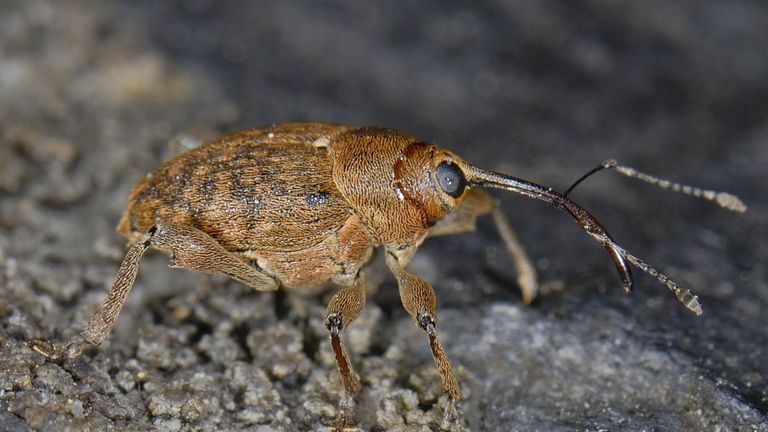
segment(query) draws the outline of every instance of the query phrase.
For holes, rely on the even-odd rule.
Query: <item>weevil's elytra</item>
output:
[[[63,346],[37,341],[30,343],[35,350],[51,358],[79,356],[85,347],[102,343],[113,327],[138,272],[139,260],[150,246],[169,254],[174,267],[225,275],[259,291],[300,288],[332,281],[342,287],[328,303],[324,318],[342,382],[349,396],[359,392],[360,384],[339,336],[357,317],[365,305],[365,277],[362,270],[376,246],[384,247],[386,263],[398,282],[402,305],[427,336],[445,391],[457,402],[461,393],[438,335],[438,318],[435,293],[428,282],[404,269],[426,237],[473,231],[477,217],[490,212],[518,272],[524,302],[529,303],[537,293],[536,272],[500,209],[482,187],[498,188],[547,202],[571,215],[581,227],[610,254],[625,289],[632,289],[631,264],[663,282],[691,312],[702,313],[696,296],[619,246],[587,210],[565,195],[529,181],[475,167],[454,154],[394,129],[343,126],[323,123],[283,124],[227,135],[181,154],[160,165],[135,186],[117,230],[131,241],[112,288],[80,337]],[[614,168],[617,172],[663,187],[714,201],[731,210],[743,211],[747,208],[734,195],[678,185],[608,161],[592,171]]]

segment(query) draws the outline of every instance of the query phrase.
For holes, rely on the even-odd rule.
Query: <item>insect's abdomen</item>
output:
[[[130,196],[128,209],[119,228],[124,235],[144,231],[157,222],[164,221],[193,226],[209,234],[230,251],[289,251],[300,250],[316,244],[339,230],[352,211],[333,183],[331,163],[327,155],[327,149],[311,144],[334,130],[332,126],[317,125],[319,133],[295,133],[289,126],[285,129],[253,131],[229,136],[178,156],[157,168],[137,185]]]

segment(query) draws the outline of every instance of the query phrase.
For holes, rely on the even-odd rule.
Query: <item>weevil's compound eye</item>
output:
[[[456,163],[446,161],[438,164],[436,171],[436,177],[440,186],[445,193],[454,198],[458,198],[463,193],[467,183],[463,173]]]

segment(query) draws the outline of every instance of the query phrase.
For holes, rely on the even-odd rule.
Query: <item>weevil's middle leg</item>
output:
[[[356,395],[360,389],[359,379],[352,368],[351,363],[341,340],[340,333],[355,320],[363,309],[365,304],[365,277],[361,271],[351,286],[345,287],[333,296],[326,309],[325,322],[330,334],[330,342],[345,391],[350,396]]]
[[[436,298],[433,288],[424,280],[404,270],[398,259],[394,254],[387,252],[386,263],[397,279],[400,291],[401,300],[405,309],[412,317],[417,325],[428,335],[430,346],[436,366],[440,373],[444,389],[455,403],[461,399],[460,388],[456,379],[453,374],[450,363],[438,337],[436,329],[437,322],[436,307]]]
[[[130,246],[123,260],[113,285],[84,330],[66,345],[55,345],[41,341],[32,341],[30,345],[32,349],[52,359],[56,360],[67,357],[78,357],[88,345],[99,345],[106,339],[115,324],[137,275],[139,262],[146,250],[150,247],[157,248],[171,255],[172,267],[189,269],[211,274],[220,273],[239,281],[258,290],[273,290],[277,288],[277,281],[223,248],[217,241],[204,232],[192,227],[160,222],[151,228]]]
[[[525,304],[530,304],[537,295],[539,288],[537,273],[521,242],[512,228],[505,214],[499,206],[495,206],[492,211],[492,216],[498,232],[505,244],[507,250],[511,257],[518,276],[517,280],[522,294],[522,299]]]
[[[475,231],[477,217],[486,214],[491,213],[493,220],[498,232],[502,239],[515,267],[518,277],[517,281],[521,291],[524,304],[530,304],[537,295],[539,286],[537,274],[534,266],[504,213],[497,203],[488,193],[481,189],[471,189],[467,194],[463,203],[430,229],[429,236],[450,235],[465,232]]]
[[[343,288],[333,296],[327,307],[325,315],[325,322],[330,334],[329,339],[345,393],[340,402],[340,411],[335,423],[334,430],[356,430],[356,428],[350,429],[350,414],[354,412],[354,397],[360,390],[359,378],[354,371],[341,339],[341,332],[355,320],[364,308],[366,292],[366,282],[364,274],[360,272],[355,279],[352,285]]]

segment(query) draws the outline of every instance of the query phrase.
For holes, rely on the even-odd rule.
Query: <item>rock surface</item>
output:
[[[675,180],[736,193],[751,207],[746,214],[731,214],[706,203],[660,191],[608,173],[590,179],[572,195],[602,220],[620,244],[661,268],[700,296],[705,312],[699,319],[686,312],[663,286],[636,271],[637,292],[625,297],[603,252],[558,211],[522,198],[498,195],[539,270],[543,291],[531,307],[522,306],[511,267],[490,222],[481,220],[477,234],[429,239],[410,267],[435,285],[440,305],[439,329],[465,394],[455,421],[446,421],[447,404],[424,337],[400,307],[396,286],[379,259],[366,271],[373,287],[365,313],[348,331],[347,342],[363,384],[353,420],[362,430],[615,431],[677,430],[768,431],[768,223],[768,207],[763,195],[768,163],[768,7],[760,1],[603,2],[493,1],[471,6],[461,2],[278,2],[257,8],[251,2],[175,1],[126,2],[11,0],[0,3],[0,430],[43,430],[318,430],[336,418],[341,390],[321,317],[331,293],[312,296],[252,292],[236,283],[214,277],[210,294],[183,314],[172,308],[205,281],[200,275],[168,269],[165,255],[149,254],[116,328],[105,343],[78,359],[52,364],[27,348],[25,341],[35,338],[65,340],[82,328],[110,285],[124,251],[124,241],[114,231],[131,187],[151,168],[172,154],[167,144],[177,133],[209,134],[276,122],[318,120],[397,127],[454,150],[476,164],[562,189],[607,156]]]

